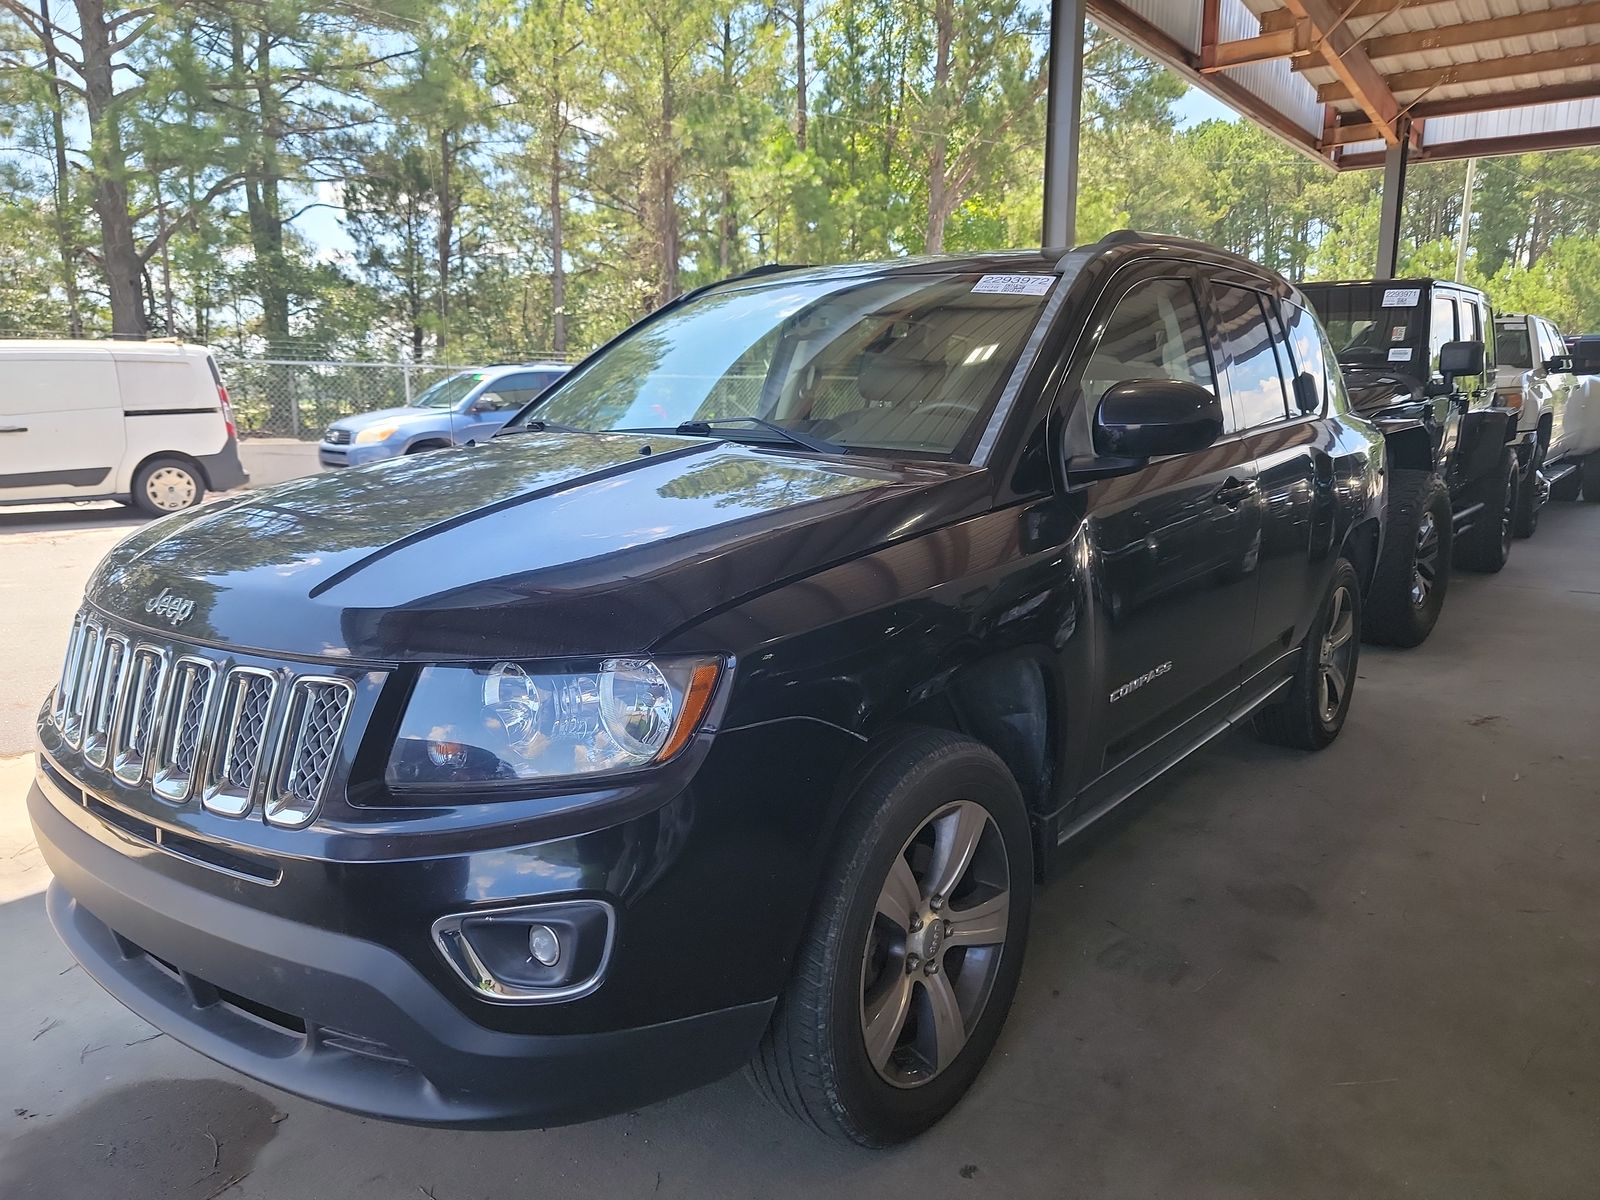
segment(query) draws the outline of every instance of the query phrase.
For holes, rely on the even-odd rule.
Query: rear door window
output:
[[[1226,371],[1232,403],[1232,418],[1228,431],[1242,431],[1284,421],[1289,413],[1288,399],[1273,335],[1274,322],[1270,322],[1264,296],[1254,290],[1228,285],[1214,285],[1220,340],[1228,355]]]

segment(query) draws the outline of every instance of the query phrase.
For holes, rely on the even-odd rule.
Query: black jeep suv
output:
[[[1518,412],[1500,404],[1489,383],[1494,373],[1493,314],[1487,297],[1476,289],[1451,282],[1417,279],[1303,284],[1302,291],[1316,307],[1336,348],[1355,409],[1373,420],[1386,435],[1390,468],[1388,535],[1369,598],[1365,632],[1371,642],[1410,647],[1425,641],[1442,609],[1452,564],[1471,570],[1497,573],[1506,563],[1514,533],[1522,475],[1517,448]]]
[[[989,1055],[1017,985],[1035,885],[1064,841],[1207,740],[1250,718],[1268,739],[1314,750],[1340,732],[1356,677],[1362,591],[1382,535],[1382,436],[1351,411],[1321,331],[1299,294],[1274,273],[1195,243],[1122,233],[1085,248],[759,273],[695,292],[638,324],[579,367],[492,442],[288,483],[151,524],[114,549],[92,578],[62,676],[39,721],[40,767],[28,808],[51,870],[50,917],[89,975],[161,1030],[244,1073],[320,1101],[390,1118],[430,1123],[557,1123],[630,1107],[719,1077],[753,1058],[756,1079],[801,1117],[865,1144],[886,1144],[918,1133],[954,1105]]]

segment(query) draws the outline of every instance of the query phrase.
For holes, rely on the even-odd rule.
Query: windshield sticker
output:
[[[1403,324],[1394,326],[1391,331],[1390,340],[1394,342],[1403,342],[1406,338],[1408,327]]]
[[[1055,281],[1056,276],[1029,274],[1024,275],[992,274],[982,276],[972,289],[972,293],[995,293],[1015,295],[1041,296],[1047,294]]]
[[[1416,306],[1420,302],[1421,288],[1391,288],[1384,291],[1382,302],[1382,308],[1407,308]]]
[[[1412,350],[1409,348],[1391,348],[1388,353],[1388,361],[1393,362],[1409,362],[1412,358]]]

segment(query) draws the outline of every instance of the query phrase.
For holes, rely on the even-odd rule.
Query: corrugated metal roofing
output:
[[[1366,112],[1323,56],[1331,28],[1346,67],[1363,56],[1383,78],[1401,116],[1419,124],[1418,155],[1429,159],[1600,142],[1600,0],[1329,0],[1321,6],[1301,0],[1214,0],[1214,43],[1246,42],[1260,34],[1263,19],[1275,31],[1294,26],[1293,12],[1314,12],[1327,29],[1312,28],[1311,52],[1252,63],[1208,74],[1207,0],[1088,0],[1091,11],[1139,40],[1151,28],[1172,41],[1147,37],[1140,44],[1299,148],[1348,165],[1370,165],[1383,148],[1381,139],[1336,146],[1325,133],[1335,121],[1368,129]],[[1462,26],[1512,21],[1511,29],[1492,26],[1463,33]]]

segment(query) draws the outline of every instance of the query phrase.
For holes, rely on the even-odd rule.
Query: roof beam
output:
[[[1534,105],[1595,98],[1600,98],[1600,78],[1573,83],[1560,84],[1509,92],[1503,91],[1431,101],[1425,100],[1409,106],[1408,110],[1416,119],[1505,110]]]
[[[1201,71],[1208,74],[1236,67],[1283,58],[1297,58],[1311,54],[1312,39],[1309,23],[1301,21],[1295,27],[1251,38],[1217,43],[1203,57]]]
[[[1319,40],[1323,59],[1336,76],[1344,94],[1342,98],[1354,99],[1377,128],[1387,145],[1397,145],[1396,125],[1399,107],[1389,85],[1371,63],[1345,19],[1330,0],[1286,0],[1286,8],[1309,22]]]
[[[1408,10],[1449,2],[1449,0],[1397,0],[1358,0],[1352,5],[1347,1],[1340,6],[1340,11],[1346,20],[1375,16],[1385,16],[1397,9]],[[1278,8],[1267,11],[1260,16],[1261,29],[1263,33],[1277,31],[1294,26],[1297,16],[1290,8]]]
[[[1480,82],[1494,82],[1520,76],[1600,63],[1600,43],[1468,63],[1396,73],[1388,77],[1388,85],[1394,93],[1429,91],[1441,86]],[[1326,103],[1354,99],[1372,117],[1361,93],[1351,87],[1342,76],[1339,80],[1320,86],[1317,90],[1317,100]],[[1502,96],[1494,107],[1506,107]]]
[[[1437,143],[1412,151],[1411,162],[1432,162],[1519,154],[1591,146],[1600,140],[1600,126],[1587,126],[1537,134]],[[1381,151],[1341,157],[1336,164],[1341,171],[1369,169],[1383,165],[1384,155]]]
[[[1370,60],[1380,60],[1418,52],[1466,46],[1541,33],[1558,32],[1600,24],[1600,2],[1591,1],[1570,6],[1497,18],[1367,39],[1361,45]],[[1315,60],[1296,63],[1296,70],[1317,66]],[[1262,37],[1284,38],[1291,31],[1285,30]]]

